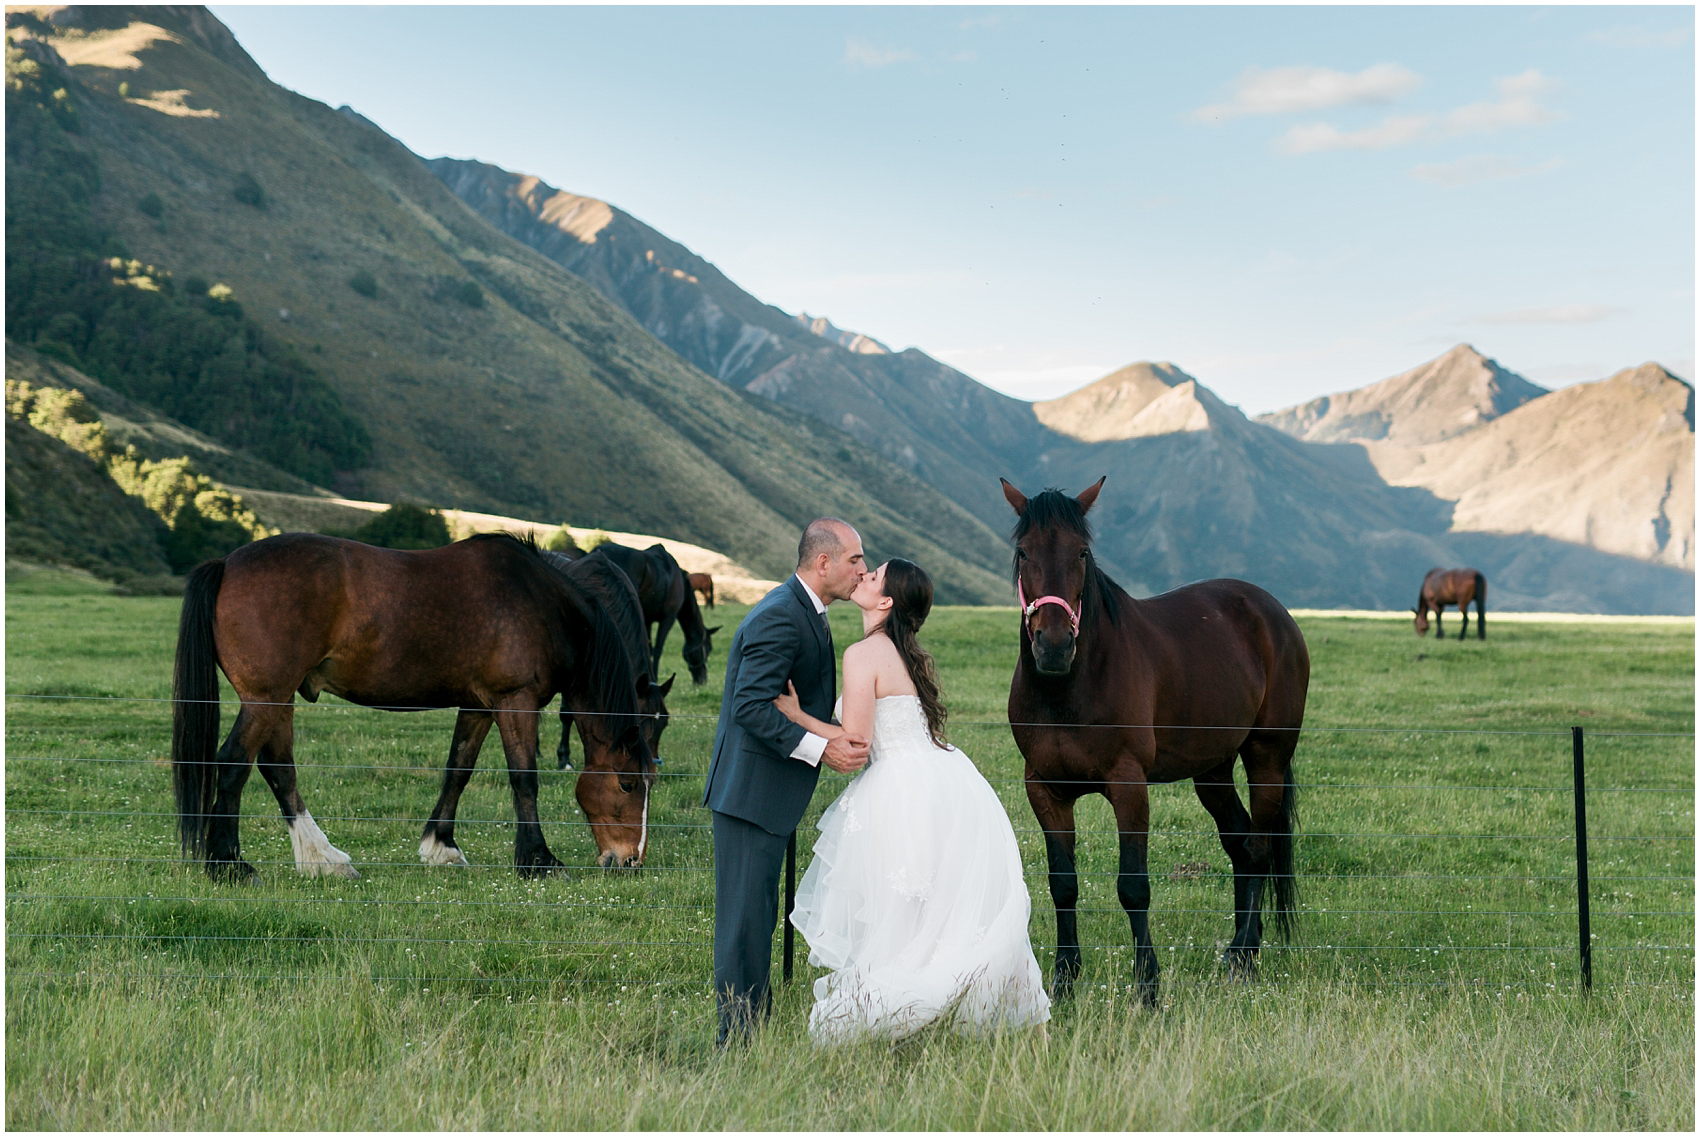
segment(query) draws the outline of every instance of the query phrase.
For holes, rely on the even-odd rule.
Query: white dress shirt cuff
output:
[[[823,736],[811,732],[806,734],[791,754],[790,757],[804,762],[811,766],[818,766],[828,742],[828,740]]]

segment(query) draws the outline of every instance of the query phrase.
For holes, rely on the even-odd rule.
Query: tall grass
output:
[[[447,714],[390,715],[326,703],[297,712],[297,755],[309,808],[365,875],[355,883],[297,877],[270,792],[254,777],[244,800],[243,850],[263,873],[253,887],[218,886],[178,860],[167,769],[168,705],[86,697],[166,698],[177,602],[106,595],[79,581],[42,575],[8,588],[7,685],[7,703],[7,1124],[18,1128],[1295,1128],[1690,1129],[1693,1124],[1693,644],[1691,627],[1499,624],[1488,642],[1416,640],[1404,626],[1365,620],[1306,620],[1316,672],[1299,760],[1302,913],[1295,943],[1268,946],[1258,981],[1229,984],[1215,958],[1231,931],[1227,866],[1207,817],[1185,784],[1153,788],[1153,929],[1164,966],[1162,1011],[1136,1011],[1130,997],[1127,923],[1115,899],[1113,820],[1101,798],[1081,803],[1085,975],[1043,1039],[1031,1032],[970,1041],[935,1029],[904,1043],[815,1051],[806,1040],[810,966],[780,992],[775,1019],[748,1050],[715,1053],[709,979],[710,845],[698,799],[719,696],[718,667],[705,688],[675,687],[649,866],[641,875],[600,872],[566,774],[546,772],[541,804],[548,839],[571,869],[543,882],[518,881],[511,869],[511,806],[498,745],[492,740],[460,810],[471,870],[425,869],[414,851],[449,741]],[[956,741],[998,787],[1019,833],[1034,903],[1033,942],[1046,967],[1053,933],[1040,847],[1002,711],[1015,644],[1007,610],[940,609],[923,635],[939,659]],[[1578,981],[1568,725],[1589,729],[1595,992],[1584,997]],[[799,838],[806,864],[814,819],[843,784],[825,781]],[[1433,735],[1425,726],[1539,733]],[[834,622],[840,648],[857,635],[847,612]],[[727,635],[744,609],[726,604]]]

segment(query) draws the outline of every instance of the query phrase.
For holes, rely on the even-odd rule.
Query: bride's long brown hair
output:
[[[885,620],[872,631],[884,633],[897,649],[919,697],[930,735],[934,743],[941,748],[947,746],[944,731],[947,712],[942,700],[933,657],[918,644],[917,633],[930,612],[933,599],[933,584],[927,573],[915,563],[899,558],[886,561],[883,594],[893,600],[893,605]]]

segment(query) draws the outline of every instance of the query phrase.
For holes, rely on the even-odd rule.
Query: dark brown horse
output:
[[[591,601],[598,603],[617,625],[632,671],[648,674],[650,654],[647,628],[635,589],[624,572],[598,551],[587,555],[578,549],[573,553],[552,550],[542,553],[545,559],[580,587]],[[642,722],[646,744],[656,767],[662,766],[660,739],[670,720],[663,700],[671,691],[676,676],[670,676],[662,685],[650,685],[644,701]],[[564,696],[559,714],[561,733],[556,753],[558,769],[572,769],[570,740],[577,710],[574,699]],[[587,777],[596,771],[588,768],[578,780],[578,788],[587,817],[591,810],[581,796],[586,792]],[[589,753],[594,741],[580,727],[581,739]],[[603,864],[609,863],[609,856],[604,853]]]
[[[1007,708],[1012,734],[1024,757],[1028,798],[1044,833],[1058,936],[1054,991],[1067,996],[1082,964],[1076,923],[1075,802],[1087,793],[1102,793],[1115,811],[1120,844],[1117,892],[1131,923],[1139,994],[1148,1006],[1157,1003],[1159,966],[1149,930],[1148,785],[1191,778],[1233,865],[1236,931],[1223,959],[1236,972],[1252,971],[1260,947],[1266,885],[1272,894],[1274,923],[1286,935],[1297,901],[1293,870],[1294,783],[1291,768],[1307,697],[1310,658],[1301,633],[1285,607],[1261,589],[1244,581],[1220,579],[1195,583],[1147,600],[1135,600],[1095,564],[1086,515],[1100,493],[1103,479],[1074,498],[1050,488],[1030,500],[1005,480],[1003,492],[1019,519],[1013,531],[1015,580],[1022,603],[1021,644]],[[1235,757],[1244,763],[1249,786],[1250,814],[1233,787]]]
[[[653,700],[648,673],[633,669],[617,625],[596,599],[548,564],[531,542],[491,533],[425,552],[392,551],[337,538],[295,532],[260,541],[197,567],[189,577],[180,623],[174,680],[173,773],[182,843],[215,876],[249,877],[254,870],[241,856],[238,832],[241,793],[255,761],[280,804],[301,873],[354,877],[350,856],[332,846],[311,817],[297,788],[293,752],[294,695],[315,701],[325,690],[355,703],[389,710],[459,707],[441,793],[424,830],[419,853],[425,863],[466,864],[453,835],[455,811],[491,725],[502,738],[516,810],[515,863],[522,876],[537,876],[561,865],[547,847],[537,813],[538,712],[558,693],[580,710],[591,754],[577,791],[605,863],[640,864],[645,848],[653,765],[642,728],[645,705]],[[217,670],[222,670],[242,703],[234,724],[220,747]]]
[[[646,622],[656,626],[652,652],[652,674],[659,675],[665,642],[674,624],[678,623],[685,636],[683,654],[694,685],[702,685],[708,680],[707,660],[712,648],[712,636],[720,627],[705,627],[695,596],[682,569],[662,544],[658,543],[643,551],[608,542],[598,546],[597,550],[621,568],[632,581],[642,605]]]
[[[711,575],[707,573],[689,573],[687,577],[691,589],[697,593],[706,607],[713,609],[715,605],[714,583]]]
[[[1476,605],[1478,638],[1485,641],[1485,606],[1486,584],[1484,574],[1472,568],[1444,569],[1437,567],[1431,569],[1424,577],[1415,611],[1414,629],[1418,636],[1427,634],[1429,609],[1435,613],[1435,638],[1445,638],[1441,622],[1443,606],[1450,604],[1458,606],[1462,625],[1457,638],[1461,640],[1466,637],[1469,619],[1468,606],[1473,600]]]

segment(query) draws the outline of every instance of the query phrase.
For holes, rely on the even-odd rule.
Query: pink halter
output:
[[[1024,590],[1018,575],[1017,582],[1018,599],[1021,605],[1024,627],[1028,627],[1032,616],[1042,605],[1051,604],[1063,607],[1070,619],[1072,635],[1078,636],[1080,624],[1077,612],[1066,600],[1058,596],[1050,595],[1040,597],[1030,604],[1025,600]]]

